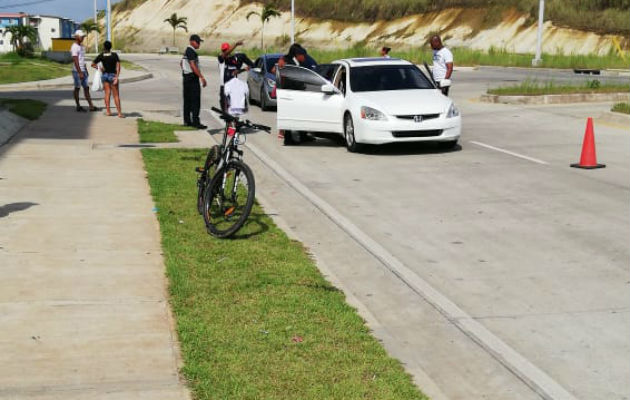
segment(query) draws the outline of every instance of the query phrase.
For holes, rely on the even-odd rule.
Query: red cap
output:
[[[226,51],[230,49],[230,47],[231,47],[229,43],[225,43],[221,44],[221,51]]]

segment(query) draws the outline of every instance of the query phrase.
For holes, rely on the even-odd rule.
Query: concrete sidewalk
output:
[[[136,149],[120,148],[115,144],[136,142],[135,121],[131,119],[108,118],[99,113],[75,113],[72,107],[51,106],[41,119],[25,127],[9,145],[0,148],[0,318],[0,399],[121,399],[190,399],[190,394],[178,375],[179,355],[167,298],[165,271],[161,251],[159,232],[140,154]]]
[[[29,90],[69,89],[74,88],[74,82],[72,77],[69,72],[68,76],[53,79],[0,85],[0,92],[11,92]],[[153,74],[144,70],[130,70],[122,69],[120,77],[120,84],[123,85],[129,83],[136,82],[152,78]],[[92,70],[90,72],[89,84],[91,85],[94,74]]]

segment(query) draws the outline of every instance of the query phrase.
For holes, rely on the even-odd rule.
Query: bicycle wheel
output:
[[[209,235],[223,238],[231,236],[243,226],[250,214],[253,206],[255,195],[255,183],[253,174],[250,168],[241,161],[233,160],[217,172],[205,191],[203,215]]]
[[[203,215],[204,208],[203,204],[206,187],[216,172],[216,168],[219,162],[221,154],[221,147],[215,144],[209,151],[204,164],[203,170],[200,174],[197,184],[198,185],[197,206],[199,214]]]

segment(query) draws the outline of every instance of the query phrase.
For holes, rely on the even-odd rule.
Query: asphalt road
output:
[[[496,83],[536,78],[566,80],[575,78],[568,72],[485,68],[475,71],[460,71],[455,75],[452,95],[462,112],[464,125],[460,148],[445,153],[430,145],[393,145],[369,148],[364,154],[351,154],[338,144],[322,139],[302,146],[284,147],[275,135],[257,134],[248,136],[248,144],[279,165],[318,198],[329,205],[416,275],[561,387],[579,399],[630,399],[630,324],[628,260],[629,256],[630,130],[626,127],[600,123],[597,117],[612,104],[594,104],[551,106],[517,106],[481,104],[473,100]],[[258,193],[269,212],[273,212],[310,248],[332,280],[343,288],[391,353],[402,360],[421,386],[431,387],[430,393],[452,399],[534,399],[543,397],[519,370],[493,353],[419,293],[343,230],[335,219],[327,216],[248,151],[245,158],[255,169]],[[127,111],[154,112],[177,116],[181,105],[181,85],[177,57],[127,56],[151,69],[156,79],[123,86],[123,103]],[[591,172],[568,167],[579,159],[585,123],[588,116],[595,117],[598,157],[608,168]],[[202,63],[211,84],[203,94],[203,109],[218,103],[215,60],[204,57]],[[275,127],[275,112],[264,113],[254,107],[248,118]],[[207,111],[203,121],[218,127]]]

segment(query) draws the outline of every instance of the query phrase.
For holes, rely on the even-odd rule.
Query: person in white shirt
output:
[[[74,92],[73,92],[76,105],[76,112],[85,112],[86,110],[80,106],[79,97],[80,88],[83,87],[85,97],[89,105],[89,111],[97,111],[97,108],[93,105],[89,90],[88,77],[89,76],[85,59],[85,49],[82,44],[83,41],[86,35],[82,30],[77,30],[74,35],[75,37],[75,43],[72,44],[71,49],[71,53],[73,61],[73,66],[72,73],[74,81]]]
[[[234,78],[225,83],[224,91],[227,102],[228,114],[235,116],[241,116],[247,113],[248,109],[247,100],[249,96],[249,90],[248,85],[237,76],[240,70],[234,71]]]
[[[453,54],[448,48],[444,47],[440,36],[436,35],[431,38],[430,43],[433,50],[433,77],[438,84],[444,80],[450,80],[452,75],[454,64]],[[440,88],[444,95],[448,97],[450,86]]]

